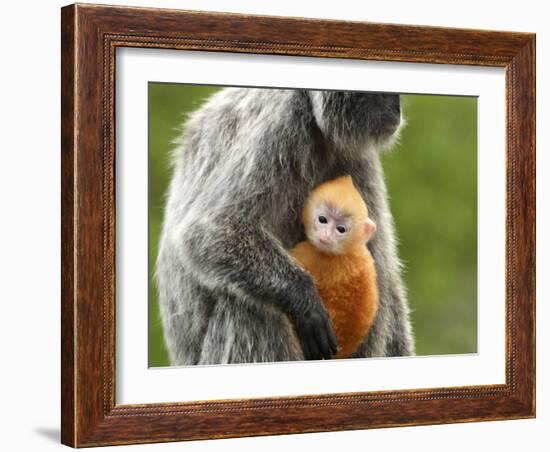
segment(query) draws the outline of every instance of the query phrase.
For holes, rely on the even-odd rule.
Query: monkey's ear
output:
[[[364,228],[365,240],[368,241],[370,240],[376,231],[376,224],[369,218],[368,217],[364,224]]]

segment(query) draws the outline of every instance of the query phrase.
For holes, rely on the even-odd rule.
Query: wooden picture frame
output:
[[[395,426],[526,418],[535,417],[535,34],[273,17],[75,4],[62,8],[62,364],[62,443],[75,447],[357,429]],[[200,402],[180,402],[139,405],[116,405],[115,400],[115,118],[115,51],[117,47],[138,47],[375,60],[503,67],[506,71],[506,384],[499,385],[405,390]]]

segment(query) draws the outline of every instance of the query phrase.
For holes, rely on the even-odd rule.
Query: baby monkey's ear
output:
[[[369,241],[371,239],[374,234],[376,230],[376,224],[369,218],[368,217],[364,224],[365,241]]]

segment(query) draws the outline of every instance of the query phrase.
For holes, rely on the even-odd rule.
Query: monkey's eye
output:
[[[319,222],[323,224],[327,224],[328,221],[326,217],[321,215],[321,216],[318,217]]]
[[[337,226],[337,230],[340,234],[344,234],[346,232],[346,228],[343,226]]]

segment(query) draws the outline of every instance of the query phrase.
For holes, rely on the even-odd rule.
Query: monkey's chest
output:
[[[324,284],[323,279],[319,274],[316,279],[317,288],[325,306],[331,318],[340,350],[335,358],[343,358],[350,357],[357,349],[366,337],[372,325],[378,306],[378,295],[375,275],[371,274],[365,270],[350,278],[344,278],[337,283]]]

